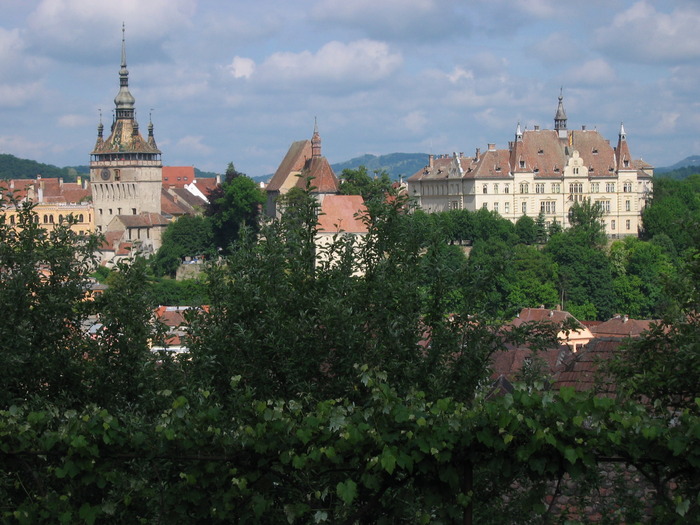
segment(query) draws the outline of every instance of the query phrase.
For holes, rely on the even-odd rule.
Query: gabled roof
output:
[[[162,180],[164,188],[175,187],[182,187],[195,181],[195,174],[194,167],[190,166],[175,167],[169,166],[163,166],[162,171]]]
[[[172,216],[192,215],[196,213],[191,205],[185,200],[180,197],[178,193],[175,192],[178,188],[166,189],[162,187],[161,196],[161,213]],[[183,192],[188,193],[184,188],[179,188]]]
[[[617,338],[596,338],[590,342],[559,369],[555,375],[553,388],[572,387],[578,391],[587,391],[596,390],[605,395],[614,396],[615,386],[611,377],[601,372],[601,366],[618,352],[623,339]]]
[[[574,322],[583,329],[584,327],[576,318],[566,311],[549,309],[542,307],[538,308],[523,308],[518,315],[511,323],[516,327],[528,322],[540,322],[547,321],[559,325],[570,320]]]
[[[287,153],[267,186],[267,191],[279,191],[286,186],[287,180],[291,174],[300,174],[307,160],[312,157],[312,149],[310,140],[304,140],[293,142]]]
[[[509,149],[497,149],[491,144],[485,152],[476,154],[472,157],[444,155],[431,159],[431,163],[408,178],[408,182],[414,182],[445,179],[449,177],[458,177],[464,179],[480,179],[508,177],[515,173],[521,172],[534,173],[535,179],[561,178],[569,159],[577,150],[590,177],[618,177],[617,169],[642,170],[652,167],[643,161],[631,159],[627,142],[623,140],[616,150],[597,130],[574,130],[566,132],[566,138],[560,138],[557,130],[534,129],[526,130],[520,134],[518,139],[511,143]],[[624,159],[629,160],[629,166],[624,166]]]
[[[590,328],[595,337],[616,337],[620,338],[629,337],[639,337],[644,331],[648,330],[655,321],[651,320],[639,320],[631,319],[626,316],[619,316],[619,315]]]
[[[155,213],[143,213],[136,215],[116,215],[107,227],[110,231],[112,228],[112,224],[116,222],[120,223],[125,229],[132,228],[138,228],[160,226],[165,226],[168,222],[162,215]]]
[[[306,161],[302,170],[301,177],[297,177],[296,187],[304,188],[309,179],[312,186],[314,188],[313,193],[337,193],[339,190],[339,182],[330,165],[327,159],[322,157],[313,157]]]
[[[528,361],[536,357],[543,360],[547,370],[552,375],[562,364],[570,359],[573,353],[568,345],[560,345],[553,348],[549,348],[543,351],[533,352],[530,348],[524,347],[510,347],[506,350],[493,353],[491,359],[492,379],[503,376],[511,380],[520,372]]]
[[[335,233],[339,232],[358,233],[366,233],[368,229],[362,217],[367,211],[362,197],[358,195],[327,195],[323,198],[318,219],[318,228],[319,233]]]

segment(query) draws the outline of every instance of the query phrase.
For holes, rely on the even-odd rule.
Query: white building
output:
[[[435,212],[453,209],[464,209],[472,211],[483,208],[497,212],[505,218],[515,221],[524,214],[535,218],[542,212],[548,224],[555,220],[564,226],[568,227],[568,213],[572,204],[587,198],[603,207],[607,235],[636,235],[641,225],[641,212],[652,189],[653,168],[643,161],[631,159],[624,126],[620,126],[617,146],[613,147],[597,130],[567,130],[567,120],[560,94],[556,113],[554,130],[535,129],[522,131],[518,123],[514,141],[510,142],[508,149],[496,149],[495,144],[490,144],[484,153],[477,148],[473,158],[461,154],[430,156],[428,166],[408,178],[408,193],[425,212]]]

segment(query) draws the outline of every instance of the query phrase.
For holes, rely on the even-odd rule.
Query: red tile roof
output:
[[[639,337],[642,333],[650,328],[651,324],[655,322],[651,320],[640,320],[630,319],[626,316],[616,316],[609,320],[590,328],[595,337]]]
[[[568,159],[577,151],[591,177],[617,177],[617,169],[648,169],[650,165],[640,160],[631,160],[627,142],[622,140],[619,150],[615,147],[596,130],[569,130],[565,138],[560,139],[557,130],[524,130],[521,140],[514,141],[508,149],[496,149],[490,146],[485,152],[476,154],[472,157],[460,156],[440,156],[433,159],[432,164],[409,177],[409,182],[447,178],[449,173],[454,177],[472,179],[508,177],[517,172],[534,172],[535,179],[561,178]],[[624,167],[624,159],[630,160],[629,167]]]
[[[614,395],[615,386],[610,377],[601,371],[601,365],[607,361],[619,351],[623,339],[617,338],[596,338],[586,345],[556,372],[553,388],[572,387],[578,391],[588,391],[595,390],[606,395]]]
[[[365,233],[368,231],[367,226],[362,219],[362,215],[367,211],[362,197],[358,195],[327,195],[323,197],[318,220],[319,233],[334,233],[338,232],[359,233]]]
[[[195,181],[195,174],[194,167],[190,166],[177,167],[167,166],[163,166],[162,173],[162,180],[164,188],[175,187],[184,187],[184,185],[189,184]]]

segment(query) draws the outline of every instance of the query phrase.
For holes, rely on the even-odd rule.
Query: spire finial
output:
[[[122,68],[126,68],[126,61],[125,40],[125,24],[123,21],[122,28],[122,41],[121,60],[121,64]]]

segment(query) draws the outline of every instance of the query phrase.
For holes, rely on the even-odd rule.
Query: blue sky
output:
[[[254,2],[223,0],[122,0],[113,3],[90,0],[0,0],[0,152],[62,166],[87,164],[95,140],[100,108],[108,127],[118,87],[122,21],[126,24],[127,62],[140,125],[145,132],[150,113],[165,165],[192,165],[207,171],[223,172],[229,162],[253,177],[273,172],[294,140],[310,138],[317,117],[325,155],[334,164],[365,153],[420,152],[431,153],[471,152],[492,143],[505,148],[518,126],[551,128],[561,87],[570,129],[596,128],[614,143],[623,121],[633,156],[663,167],[700,152],[700,1],[594,0],[579,3],[556,0],[258,0]]]

